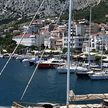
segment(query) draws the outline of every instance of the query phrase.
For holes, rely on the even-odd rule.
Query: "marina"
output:
[[[69,7],[68,9],[69,13],[67,22],[63,23],[63,28],[59,26],[60,18],[64,10],[61,10],[60,16],[55,18],[53,22],[49,22],[44,25],[45,21],[44,19],[38,26],[35,22],[37,14],[41,9],[45,1],[43,0],[28,26],[24,26],[21,28],[23,31],[15,36],[12,36],[11,40],[15,42],[15,49],[12,51],[11,47],[4,49],[3,50],[1,46],[1,52],[5,51],[3,55],[0,59],[0,78],[1,76],[0,83],[0,94],[1,98],[0,103],[1,106],[8,106],[12,108],[108,108],[108,88],[106,85],[108,84],[108,80],[107,64],[101,60],[108,58],[103,56],[104,50],[106,50],[106,55],[108,54],[107,51],[107,42],[104,38],[106,34],[106,27],[103,25],[96,27],[99,29],[96,31],[92,31],[92,8],[100,4],[101,0],[95,0],[88,2],[88,0],[75,2],[71,0],[68,2]],[[79,6],[82,9],[89,7],[89,19],[85,18],[85,22],[83,24],[78,21],[74,21],[75,10],[79,10]],[[51,51],[45,52],[46,48],[51,49],[59,49],[59,52],[55,52]],[[99,33],[100,36],[96,35],[97,38],[93,38],[95,33]],[[67,55],[64,59],[61,58],[61,54]],[[81,53],[75,56],[77,57],[73,59],[73,55],[77,53]],[[87,54],[80,55],[84,50]],[[66,2],[65,0],[63,8],[65,9]],[[92,55],[91,52],[99,52]],[[54,56],[58,56],[59,58],[55,59]],[[32,26],[35,30],[30,30]],[[94,71],[99,69],[100,69],[100,72]],[[35,27],[34,23],[37,27],[37,31]],[[18,49],[19,45],[22,49]],[[8,53],[8,48],[11,53]],[[64,75],[58,73],[65,73]],[[90,64],[94,62],[94,65]],[[18,55],[15,54],[17,51]],[[49,36],[44,36],[47,34]],[[103,72],[104,68],[106,70]],[[57,30],[58,32],[58,37],[57,34]],[[79,26],[78,28],[77,22]],[[21,44],[24,46],[20,46]],[[87,65],[83,65],[87,63]],[[72,75],[69,73],[73,73]],[[39,49],[36,51],[34,50]]]
[[[39,102],[47,102],[56,103],[65,104],[66,88],[66,74],[57,74],[59,73],[55,70],[57,69],[52,69],[40,70],[40,69],[36,71],[36,74],[29,88],[27,93],[22,101],[38,103]],[[28,66],[30,65],[26,62],[20,62],[20,60],[12,59],[9,65],[5,71],[4,75],[5,76],[0,79],[0,86],[1,86],[0,90],[0,94],[1,98],[0,103],[1,106],[11,106],[14,100],[15,101],[19,101],[22,93],[22,91],[27,83],[35,67],[33,66]],[[96,81],[88,79],[78,79],[76,75],[75,74],[71,74],[70,77],[70,88],[74,91],[76,95],[91,94],[97,94],[107,93],[108,89],[108,86],[105,86],[108,84],[108,80],[98,80]],[[1,69],[7,59],[0,59],[0,67]],[[94,102],[92,102],[92,103],[96,103]],[[13,67],[15,68],[10,68]],[[86,104],[88,103],[87,101]],[[96,102],[97,103],[97,100]]]

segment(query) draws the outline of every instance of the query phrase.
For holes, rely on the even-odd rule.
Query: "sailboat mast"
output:
[[[103,55],[103,40],[104,42],[103,38],[105,34],[105,28],[103,26],[101,29],[102,34],[101,45],[101,71],[103,68],[102,63],[103,65],[102,61]]]
[[[89,46],[88,51],[89,49],[88,58],[88,64],[89,64],[88,68],[90,69],[90,45],[91,41],[90,43],[91,30],[91,19],[92,15],[91,17],[92,11],[92,6],[90,6],[90,10],[89,23],[89,41],[88,39],[89,43],[89,44],[88,48]]]
[[[72,0],[70,0],[69,5],[69,14],[68,27],[68,51],[67,55],[68,53],[67,58],[68,69],[67,72],[67,98],[66,102],[67,108],[69,107],[69,97],[70,83],[70,43],[71,29],[71,23],[72,9]]]

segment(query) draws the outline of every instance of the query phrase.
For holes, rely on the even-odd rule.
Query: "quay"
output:
[[[70,101],[84,101],[87,100],[85,101],[92,100],[99,100],[108,99],[108,94],[88,94],[84,95],[70,95],[69,98],[70,96]]]

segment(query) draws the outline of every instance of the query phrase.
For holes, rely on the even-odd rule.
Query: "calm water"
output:
[[[23,101],[36,102],[48,102],[65,103],[66,95],[66,75],[64,74],[58,74],[56,70],[52,70],[48,69],[50,70],[37,70],[35,75],[27,91],[25,97],[24,95]],[[29,65],[28,63],[23,63],[18,60],[11,60],[7,67],[0,78],[0,106],[8,106],[12,105],[12,102],[15,101],[19,101],[21,97],[23,91],[28,81],[34,70],[34,67]],[[108,80],[104,81],[97,81],[85,80],[77,79],[76,74],[75,76],[74,74],[70,76],[70,85],[76,94],[96,93],[107,93],[108,91]],[[0,71],[6,61],[6,59],[0,59]]]

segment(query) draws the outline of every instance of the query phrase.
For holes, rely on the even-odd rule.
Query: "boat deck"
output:
[[[31,103],[33,104],[29,103],[20,103],[14,102],[13,106],[11,107],[14,108],[67,108],[67,106],[66,105],[62,106],[61,106],[57,104],[58,105],[54,104],[53,104],[50,106],[48,102],[46,107],[45,104],[37,104]],[[101,104],[93,104],[79,105],[81,104],[77,105],[70,104],[68,107],[69,108],[105,108],[101,106],[103,105]]]
[[[68,108],[103,108],[101,104],[88,104],[84,105],[69,105],[69,107]],[[68,107],[66,106],[62,106],[59,108],[66,108]]]

